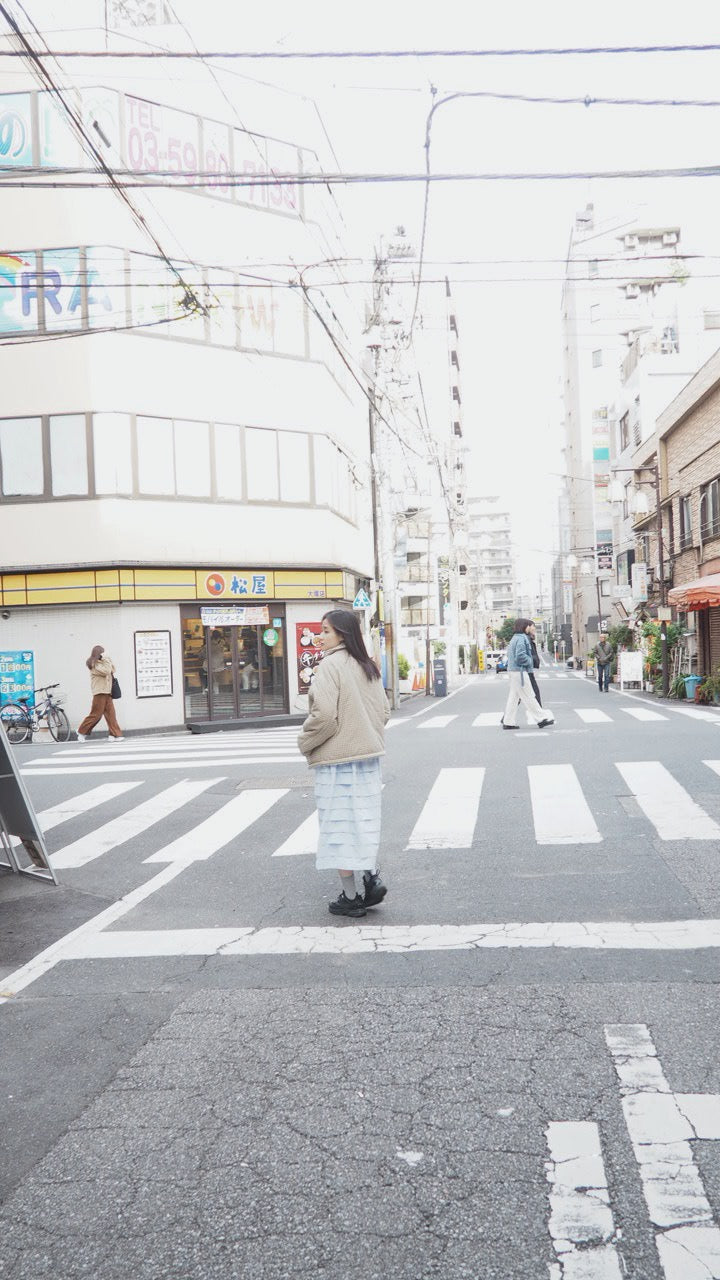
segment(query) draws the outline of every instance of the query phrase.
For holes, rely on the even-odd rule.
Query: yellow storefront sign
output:
[[[177,602],[212,600],[241,604],[245,601],[349,599],[348,584],[354,582],[351,574],[342,570],[199,569],[189,568],[134,568],[121,566],[112,568],[6,574],[0,576],[0,604],[10,607],[139,601],[162,601]]]

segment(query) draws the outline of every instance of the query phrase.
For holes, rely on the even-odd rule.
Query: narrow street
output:
[[[720,942],[720,712],[610,690],[558,666],[540,671],[542,698],[557,724],[505,734],[499,724],[507,686],[503,675],[471,677],[447,699],[410,698],[392,718],[385,762],[382,870],[390,889],[384,905],[359,922],[335,921],[326,912],[336,879],[314,870],[315,819],[311,780],[290,728],[17,748],[17,754],[61,882],[58,889],[8,876],[1,881],[0,1014],[4,1095],[0,1274],[18,1280],[279,1277],[512,1280],[531,1278],[681,1280],[720,1275],[720,1069],[716,996]]]

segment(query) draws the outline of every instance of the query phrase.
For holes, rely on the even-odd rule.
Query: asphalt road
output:
[[[18,748],[18,756],[61,880],[59,889],[5,874],[0,881],[0,1048],[3,1085],[0,1274],[15,1280],[301,1278],[644,1280],[720,1278],[720,1068],[717,991],[720,944],[720,714],[611,691],[559,669],[543,672],[542,699],[557,718],[553,729],[503,732],[498,723],[507,685],[503,676],[473,677],[447,699],[411,698],[393,718],[385,764],[382,871],[391,889],[383,906],[358,922],[330,918],[326,904],[338,891],[333,875],[314,871],[312,782],[288,730]]]

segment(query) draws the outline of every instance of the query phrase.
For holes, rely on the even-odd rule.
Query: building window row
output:
[[[71,498],[125,497],[327,506],[354,522],[357,518],[356,488],[350,459],[328,436],[252,427],[234,423],[176,419],[111,412],[0,419],[0,499],[3,503]]]

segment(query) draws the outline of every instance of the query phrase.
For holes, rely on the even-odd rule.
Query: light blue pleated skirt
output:
[[[314,769],[315,781],[315,793],[319,822],[319,836],[316,863],[317,870],[336,869],[376,871],[380,837],[382,781],[380,756],[368,759],[329,765],[319,765]]]

